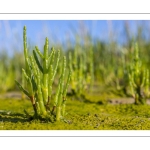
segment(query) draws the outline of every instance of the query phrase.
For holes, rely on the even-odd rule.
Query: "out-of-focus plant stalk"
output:
[[[145,69],[142,68],[142,63],[139,57],[139,51],[137,43],[135,46],[135,50],[134,57],[132,64],[130,65],[129,74],[129,82],[132,94],[135,100],[135,104],[145,104],[146,102],[146,100],[149,96],[149,71]]]

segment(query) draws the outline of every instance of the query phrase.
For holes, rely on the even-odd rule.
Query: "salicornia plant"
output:
[[[129,82],[131,90],[132,96],[133,96],[135,100],[135,104],[145,104],[146,102],[146,100],[149,96],[149,70],[144,68],[143,69],[142,63],[139,57],[139,51],[137,43],[135,46],[134,57],[133,61],[130,66],[129,71]]]
[[[93,57],[93,51],[91,48],[90,50],[85,52],[86,51],[80,51],[82,50],[78,47],[71,53],[70,51],[69,55],[70,67],[72,71],[71,82],[71,87],[72,93],[78,97],[78,98],[83,97],[84,97],[85,93],[87,93],[87,91],[92,89],[93,84],[94,80],[94,76]]]
[[[6,68],[5,69],[4,63],[3,65],[0,61],[0,93],[3,92],[5,92],[9,90],[14,89],[14,85],[15,86],[13,82],[12,82],[15,78],[15,72],[12,66],[10,64],[10,67]]]
[[[36,45],[35,50],[33,50],[33,55],[29,56],[27,46],[26,27],[24,27],[23,35],[24,45],[25,68],[26,69],[22,69],[23,77],[25,78],[26,84],[22,85],[16,81],[16,83],[22,92],[23,92],[28,96],[31,101],[34,110],[34,114],[33,118],[38,119],[44,118],[45,119],[52,119],[52,118],[58,121],[62,118],[64,118],[65,114],[66,95],[70,80],[71,76],[71,69],[69,72],[66,83],[65,84],[66,68],[66,58],[64,55],[61,69],[62,69],[58,84],[57,90],[55,93],[54,99],[52,99],[53,81],[54,83],[55,76],[57,72],[58,65],[60,62],[60,51],[58,50],[56,55],[56,51],[52,47],[50,54],[49,51],[49,43],[48,38],[46,38],[44,47],[44,51],[42,54]],[[29,116],[27,112],[25,110],[25,113]],[[55,58],[56,60],[54,64],[54,62]],[[40,58],[41,60],[38,59]]]

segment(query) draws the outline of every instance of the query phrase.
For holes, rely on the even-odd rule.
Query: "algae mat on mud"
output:
[[[68,121],[67,123],[63,122],[53,122],[55,123],[38,121],[39,120],[30,121],[26,118],[24,113],[23,111],[25,108],[28,112],[33,113],[32,111],[32,107],[29,100],[23,100],[5,99],[1,99],[0,102],[0,130],[146,130],[150,129],[150,106],[148,105],[121,104],[120,105],[102,104],[95,102],[91,103],[83,102],[75,100],[68,99],[67,104],[66,111],[67,113],[66,118]]]

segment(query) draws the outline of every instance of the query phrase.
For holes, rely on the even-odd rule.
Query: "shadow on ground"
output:
[[[26,122],[29,120],[26,119],[24,114],[18,113],[12,113],[8,111],[7,112],[3,111],[3,113],[1,110],[0,115],[0,121],[5,122],[10,122],[15,123],[20,122],[24,123],[22,122]]]

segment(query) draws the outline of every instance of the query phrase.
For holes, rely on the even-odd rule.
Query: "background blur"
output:
[[[2,20],[0,22],[0,92],[12,90],[16,90],[16,86],[14,80],[21,81],[21,69],[24,68],[23,43],[23,26],[26,25],[27,29],[27,43],[28,49],[31,53],[34,48],[37,45],[42,52],[46,36],[49,38],[50,47],[55,47],[55,49],[60,49],[64,51],[67,55],[69,51],[73,51],[76,49],[83,52],[88,62],[90,58],[89,51],[92,50],[93,52],[94,76],[95,82],[104,85],[115,87],[118,89],[126,84],[125,75],[125,65],[132,59],[133,49],[133,45],[137,42],[139,46],[140,52],[140,56],[145,67],[150,67],[150,21],[134,20],[45,20]]]
[[[85,21],[79,20],[81,21],[75,20],[52,20],[48,21],[38,20],[32,20],[28,21],[22,20],[14,20],[8,21],[4,20],[6,21],[0,21],[0,52],[4,51],[10,55],[10,56],[13,55],[14,51],[22,51],[23,47],[23,41],[22,43],[23,37],[22,38],[23,30],[23,26],[26,25],[27,27],[28,45],[33,46],[37,45],[41,48],[44,43],[45,37],[49,37],[51,46],[58,44],[60,44],[64,48],[68,47],[67,46],[68,41],[71,45],[75,44],[76,39],[77,35],[83,40],[85,36],[89,36],[90,37],[90,41],[94,43],[95,42],[99,40],[100,41],[108,43],[112,41],[117,43],[120,46],[127,45],[129,41],[129,40],[134,39],[141,38],[144,40],[149,41],[150,39],[150,21],[135,21],[137,20],[132,21],[116,20],[118,21],[112,20],[114,21],[108,20],[110,21],[104,20],[83,20]]]

